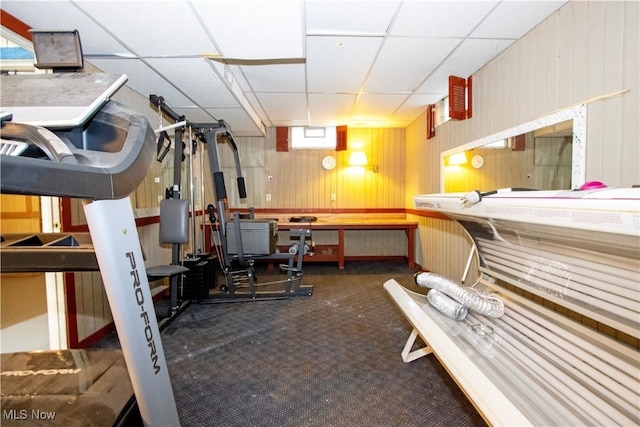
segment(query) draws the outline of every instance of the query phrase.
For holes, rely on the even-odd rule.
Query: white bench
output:
[[[383,286],[414,328],[401,354],[406,363],[433,352],[488,423],[496,425],[640,425],[640,354],[638,350],[640,315],[640,239],[637,234],[638,204],[628,214],[634,217],[636,233],[611,234],[589,229],[525,223],[507,219],[488,219],[468,211],[442,210],[464,226],[474,241],[481,278],[477,287],[499,294],[505,304],[505,314],[496,320],[469,312],[464,322],[450,319],[430,306],[424,293],[412,292],[391,278]],[[418,335],[428,346],[412,350]],[[599,214],[590,210],[589,215]]]

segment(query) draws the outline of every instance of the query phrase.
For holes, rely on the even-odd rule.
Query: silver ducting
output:
[[[504,313],[504,304],[502,300],[495,295],[473,288],[461,285],[444,276],[428,272],[423,272],[415,274],[415,281],[418,286],[425,288],[434,289],[439,291],[465,306],[469,309],[483,315],[496,318],[501,317]]]
[[[468,309],[465,305],[463,305],[445,294],[435,289],[431,289],[427,294],[427,298],[431,306],[452,319],[461,321],[466,317]]]

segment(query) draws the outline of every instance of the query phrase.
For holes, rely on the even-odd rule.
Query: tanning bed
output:
[[[479,268],[478,280],[471,286],[501,298],[505,305],[504,317],[495,318],[474,313],[462,321],[456,321],[438,311],[426,295],[408,290],[392,279],[383,285],[414,328],[402,353],[404,361],[409,361],[433,351],[491,425],[638,425],[638,353],[633,343],[639,338],[640,306],[640,189],[612,189],[602,188],[571,191],[510,191],[433,194],[414,196],[416,209],[431,211],[434,218],[447,217],[460,224],[473,242],[462,281],[472,266]],[[418,334],[425,339],[426,347],[411,351]],[[420,273],[421,278],[428,280],[431,273]]]
[[[155,135],[147,119],[109,98],[126,80],[126,76],[101,73],[61,73],[30,75],[2,75],[1,80],[2,126],[0,130],[0,189],[2,193],[40,195],[86,199],[84,209],[95,254],[142,419],[145,425],[180,425],[145,268],[129,194],[135,190],[145,177],[155,154]],[[19,267],[23,271],[38,271],[38,251],[47,251],[50,258],[56,251],[56,245],[27,244],[31,253],[32,267],[23,259]],[[12,250],[12,245],[2,246],[3,264],[8,260],[4,255]],[[73,260],[66,259],[63,269],[72,269]],[[81,251],[82,258],[76,259],[79,268],[86,251]],[[63,256],[72,257],[73,251],[66,249]]]
[[[640,305],[631,301],[640,301],[639,277],[640,265],[640,188],[603,188],[590,190],[542,191],[499,191],[494,194],[481,196],[477,193],[446,193],[414,196],[414,204],[417,209],[438,212],[458,222],[472,238],[477,256],[480,272],[507,282],[514,281],[533,294],[554,302],[562,301],[564,305],[575,306],[587,311],[594,320],[607,324],[636,338],[640,338]],[[603,283],[609,295],[602,300]]]

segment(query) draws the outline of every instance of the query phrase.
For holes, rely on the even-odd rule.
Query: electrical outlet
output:
[[[331,193],[330,198],[331,201],[336,201],[336,193]]]

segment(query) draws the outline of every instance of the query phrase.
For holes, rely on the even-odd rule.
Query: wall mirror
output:
[[[466,192],[476,190],[483,192],[503,188],[528,188],[540,190],[576,189],[585,182],[586,105],[582,104],[571,108],[565,109],[443,152],[441,154],[441,192]]]

